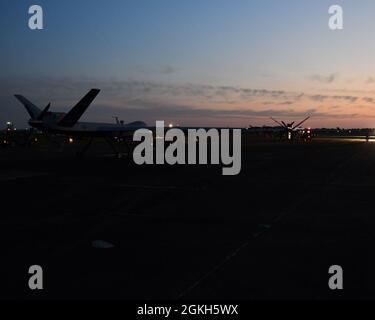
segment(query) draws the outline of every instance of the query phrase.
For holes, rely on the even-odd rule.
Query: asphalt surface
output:
[[[85,158],[75,158],[72,148],[59,153],[45,147],[0,149],[0,177],[1,211],[0,216],[1,274],[0,299],[229,299],[258,300],[303,299],[373,299],[375,295],[375,263],[373,246],[375,238],[375,143],[327,139],[307,144],[243,140],[242,170],[238,176],[221,176],[221,166],[165,166],[153,165],[137,166],[128,159],[119,159],[103,154],[104,146],[98,145]],[[328,289],[328,270],[331,265],[341,265],[344,271],[344,290],[334,291]],[[42,266],[44,274],[44,290],[32,291],[28,288],[29,267],[36,264]]]

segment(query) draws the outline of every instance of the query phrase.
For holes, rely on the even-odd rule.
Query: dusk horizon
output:
[[[53,111],[67,111],[90,88],[100,88],[101,92],[84,117],[90,121],[111,121],[115,115],[128,122],[142,119],[148,123],[160,120],[191,126],[227,126],[238,127],[274,125],[270,117],[293,120],[311,116],[308,125],[312,127],[375,128],[375,48],[369,26],[374,24],[369,13],[375,5],[372,1],[364,1],[359,10],[354,1],[345,1],[345,26],[343,30],[331,31],[327,25],[329,1],[308,4],[290,0],[285,3],[246,1],[227,2],[217,1],[178,3],[171,1],[163,1],[153,4],[143,1],[113,1],[105,6],[98,1],[76,3],[68,0],[63,3],[40,2],[45,14],[44,30],[32,31],[27,26],[29,1],[6,1],[5,16],[2,20],[0,33],[5,45],[0,63],[2,74],[0,78],[0,103],[1,107],[0,122],[12,121],[19,127],[27,126],[28,116],[12,95],[21,93],[41,108],[51,101]]]

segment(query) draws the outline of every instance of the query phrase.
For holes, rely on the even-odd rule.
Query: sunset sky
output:
[[[134,0],[26,1],[2,0],[1,5],[0,32],[1,43],[0,66],[0,122],[12,120],[19,126],[25,126],[29,116],[12,96],[16,93],[22,94],[41,107],[52,101],[52,111],[66,111],[92,87],[102,88],[102,92],[88,110],[83,120],[113,121],[112,116],[117,115],[126,121],[144,120],[150,124],[156,120],[172,121],[181,125],[245,126],[250,125],[271,125],[270,115],[283,120],[302,118],[311,114],[310,125],[314,127],[375,127],[375,2],[371,0],[317,0],[257,0]],[[334,32],[328,28],[328,7],[333,4],[341,4],[344,10],[344,30]],[[28,28],[28,7],[33,4],[40,4],[44,10],[44,30],[34,32]]]

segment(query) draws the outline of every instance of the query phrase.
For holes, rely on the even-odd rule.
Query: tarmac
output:
[[[242,170],[238,176],[222,176],[221,165],[135,165],[131,159],[118,159],[107,155],[105,146],[98,144],[83,158],[74,157],[74,145],[60,153],[45,146],[20,147],[0,149],[1,211],[0,215],[1,273],[0,299],[105,299],[148,300],[152,299],[209,300],[235,299],[244,300],[286,300],[373,299],[375,295],[375,263],[373,246],[375,238],[375,143],[342,139],[326,138],[305,144],[253,139],[244,139],[242,149]],[[339,264],[344,270],[344,290],[330,290],[328,268]],[[30,265],[40,265],[43,269],[43,290],[29,290]]]

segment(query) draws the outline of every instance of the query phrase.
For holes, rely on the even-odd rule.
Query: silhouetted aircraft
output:
[[[302,131],[306,132],[310,131],[299,127],[311,117],[308,117],[303,120],[296,125],[294,125],[295,121],[294,121],[290,123],[285,123],[284,121],[280,121],[280,122],[271,117],[271,119],[279,125],[283,130],[288,140],[293,140],[297,132],[301,130]]]
[[[63,137],[65,141],[72,143],[76,137],[89,137],[88,143],[78,154],[83,154],[90,146],[95,137],[103,137],[119,158],[122,154],[116,149],[116,144],[121,142],[125,144],[129,151],[132,141],[132,134],[137,130],[142,128],[154,132],[156,127],[148,127],[144,121],[137,121],[125,124],[123,121],[118,119],[118,117],[114,117],[116,123],[101,123],[79,122],[79,120],[100,91],[99,89],[91,89],[68,113],[52,112],[50,110],[51,102],[42,110],[40,109],[22,95],[15,95],[16,98],[23,104],[30,116],[29,125],[45,134],[51,142],[54,138],[59,138]],[[208,129],[210,128],[178,127],[186,133],[190,129]],[[64,141],[56,141],[62,150],[64,145]],[[174,128],[173,124],[169,124],[167,129]],[[219,130],[224,128],[215,128]]]
[[[22,95],[14,95],[24,106],[31,117],[28,122],[30,126],[48,135],[63,135],[69,138],[72,142],[74,137],[89,137],[90,140],[81,153],[85,152],[91,144],[94,137],[103,137],[112,148],[118,156],[120,154],[114,144],[117,138],[133,132],[140,128],[145,128],[146,124],[142,121],[137,121],[126,124],[119,121],[115,123],[102,123],[80,122],[78,121],[100,91],[100,89],[91,89],[68,113],[52,112],[50,110],[51,102],[42,110],[40,109]]]

